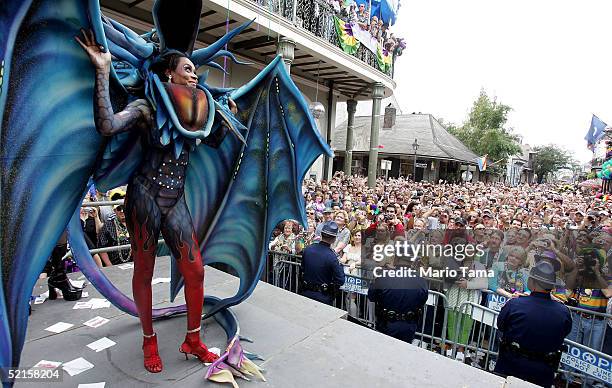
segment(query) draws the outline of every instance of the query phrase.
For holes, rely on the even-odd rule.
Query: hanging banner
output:
[[[360,41],[356,39],[353,33],[353,28],[349,22],[346,22],[339,18],[334,16],[336,29],[341,47],[343,51],[349,54],[354,55],[357,51],[360,46]]]
[[[379,45],[376,52],[376,57],[378,66],[380,70],[386,73],[389,72],[392,66],[392,60],[393,62],[392,54],[385,49],[382,49]]]
[[[365,30],[361,28],[358,24],[351,24],[353,35],[358,41],[369,49],[372,53],[376,53],[378,49],[379,45],[378,40],[372,36],[369,30]]]

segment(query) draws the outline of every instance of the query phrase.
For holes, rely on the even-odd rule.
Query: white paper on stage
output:
[[[77,388],[104,388],[105,386],[105,382],[98,382],[100,383],[95,383],[79,384]]]
[[[73,309],[91,309],[92,305],[92,303],[90,302],[76,302],[74,306],[73,305]]]
[[[49,296],[49,291],[46,291],[35,298],[34,303],[35,304],[40,304],[44,303]]]
[[[43,368],[54,369],[58,367],[62,364],[62,362],[45,360],[41,360],[32,367],[35,368]]]
[[[60,333],[74,326],[73,324],[63,322],[59,322],[47,328],[44,330],[49,331],[55,333]]]
[[[103,317],[97,316],[83,323],[84,325],[92,328],[96,328],[101,326],[109,322],[109,321],[110,320]]]
[[[116,343],[106,337],[104,337],[87,345],[87,347],[97,352],[99,352],[115,345]]]
[[[92,298],[90,301],[91,305],[91,309],[95,309],[104,308],[110,307],[111,303],[107,300],[103,298]]]
[[[76,359],[75,359],[66,363],[62,366],[63,370],[67,372],[70,376],[74,376],[93,368],[94,365],[81,357]]]
[[[162,283],[170,283],[170,279],[169,277],[167,278],[157,278],[153,279],[151,283],[152,285]]]

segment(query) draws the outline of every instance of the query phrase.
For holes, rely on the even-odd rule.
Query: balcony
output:
[[[327,41],[339,48],[341,47],[336,29],[334,17],[334,11],[327,1],[323,0],[250,0],[261,7],[288,20],[294,25],[308,31],[314,35]],[[387,69],[383,69],[379,64],[375,53],[362,44],[354,55],[363,62],[389,76],[393,77],[393,66]]]
[[[362,45],[354,55],[347,54],[341,49],[335,28],[334,13],[325,0],[230,0],[206,0],[201,15],[200,28],[197,38],[196,47],[203,47],[215,41],[229,29],[233,29],[247,20],[255,20],[253,24],[229,44],[227,48],[243,60],[253,63],[253,67],[261,69],[277,55],[276,45],[280,38],[284,37],[295,41],[296,45],[291,71],[293,77],[312,88],[317,84],[324,90],[332,89],[339,102],[347,99],[364,100],[371,99],[371,84],[380,83],[384,86],[384,97],[391,96],[396,85],[392,78],[392,71],[388,75],[379,69],[375,54]],[[140,33],[148,32],[153,26],[151,11],[154,0],[100,0],[103,12]]]

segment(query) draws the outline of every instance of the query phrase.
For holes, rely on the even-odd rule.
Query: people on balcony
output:
[[[378,21],[379,23],[377,16],[373,16],[370,23],[369,30],[372,36],[378,40],[379,31],[379,26]]]
[[[365,9],[365,4],[360,4],[358,8],[357,15],[357,22],[359,25],[363,30],[367,30],[369,26],[369,13],[370,12]]]

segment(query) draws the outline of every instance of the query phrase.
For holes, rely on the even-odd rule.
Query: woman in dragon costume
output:
[[[94,105],[94,115],[97,129],[104,137],[130,130],[138,130],[142,132],[144,159],[130,180],[125,201],[126,222],[130,233],[134,264],[132,287],[134,298],[143,330],[144,368],[153,373],[161,372],[162,364],[152,323],[152,282],[157,244],[160,231],[177,261],[180,272],[183,277],[188,320],[186,338],[179,350],[186,355],[193,354],[203,362],[212,362],[219,358],[200,341],[200,323],[202,311],[204,270],[196,236],[184,196],[185,173],[189,158],[189,149],[183,149],[177,158],[171,145],[163,145],[155,130],[156,126],[152,108],[146,99],[135,100],[120,112],[114,114],[109,92],[109,77],[112,55],[96,42],[92,32],[83,32],[83,39],[76,38],[87,53],[96,70]],[[195,67],[185,54],[177,52],[169,52],[161,55],[152,66],[155,76],[164,80],[164,87],[172,99],[181,124],[196,131],[204,126],[208,106],[205,93],[197,88],[198,80]]]
[[[214,60],[224,56],[241,65],[224,47],[251,23],[243,24],[204,49],[192,50],[198,34],[202,0],[184,0],[179,8],[168,0],[156,0],[152,11],[156,34],[139,35],[117,22],[102,16],[97,0],[27,0],[9,3],[0,17],[0,109],[2,116],[0,131],[0,255],[3,285],[0,289],[0,357],[1,367],[18,366],[25,337],[30,293],[54,245],[67,224],[72,253],[87,279],[118,308],[141,319],[145,368],[153,373],[163,370],[152,325],[153,319],[187,313],[187,332],[179,351],[212,363],[205,376],[212,380],[233,382],[233,377],[254,374],[263,377],[241,348],[238,321],[229,308],[250,296],[265,266],[269,238],[274,227],[285,218],[306,221],[300,188],[302,179],[316,158],[331,151],[321,138],[304,100],[278,56],[248,84],[236,89],[216,88],[206,84],[206,72],[198,77],[195,70],[204,65],[224,71]],[[128,183],[126,211],[135,262],[132,300],[114,286],[91,259],[79,221],[79,207],[91,181],[102,191]],[[163,235],[172,255],[171,297],[172,301],[184,284],[186,305],[151,309],[151,280],[159,232]],[[235,296],[223,299],[203,294],[203,265],[220,262],[233,268],[241,281]],[[227,333],[228,346],[217,360],[199,339],[203,305],[206,318],[214,317]]]

